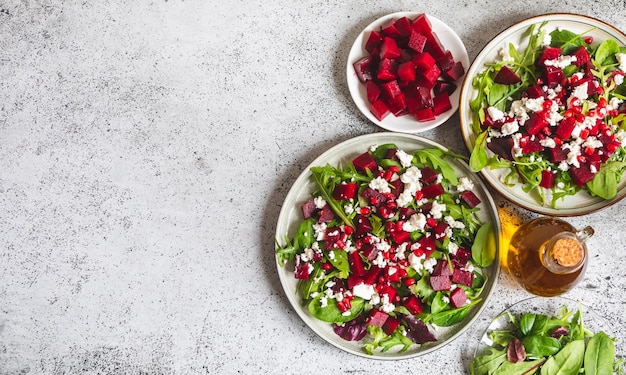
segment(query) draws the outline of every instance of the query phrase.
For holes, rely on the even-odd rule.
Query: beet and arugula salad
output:
[[[318,320],[331,324],[335,333],[345,340],[361,342],[365,353],[394,351],[403,352],[416,345],[427,345],[438,340],[436,327],[451,327],[465,319],[472,308],[481,302],[489,273],[483,271],[495,261],[497,224],[479,218],[484,202],[476,195],[473,181],[466,176],[460,176],[446,160],[458,156],[438,148],[427,148],[406,152],[392,143],[371,147],[342,166],[329,164],[312,167],[310,172],[316,186],[308,200],[300,203],[301,216],[295,233],[277,238],[276,253],[279,266],[291,269],[298,284],[297,292],[304,309]]]
[[[473,77],[472,85],[476,93],[470,104],[472,115],[471,130],[476,137],[470,160],[470,166],[474,172],[485,168],[509,170],[501,182],[508,185],[521,184],[524,191],[532,195],[541,203],[556,207],[562,198],[584,191],[595,197],[610,199],[616,196],[621,178],[626,166],[626,86],[623,81],[626,70],[626,48],[614,40],[595,40],[589,34],[593,29],[580,35],[560,27],[548,32],[549,22],[530,25],[525,37],[528,42],[522,49],[510,42],[502,49],[497,60],[487,64],[481,72]]]

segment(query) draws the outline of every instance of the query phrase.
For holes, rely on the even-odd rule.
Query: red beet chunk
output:
[[[424,184],[429,185],[435,182],[438,178],[438,173],[433,169],[429,167],[425,167],[421,169],[421,177],[420,179]]]
[[[397,197],[398,196],[402,193],[404,189],[404,185],[401,180],[398,179],[390,182],[391,188],[391,193],[395,196]]]
[[[303,214],[303,217],[306,219],[313,217],[316,212],[317,212],[317,208],[314,202],[314,200],[310,200],[301,205],[301,210]]]
[[[397,117],[404,115],[408,112],[407,105],[406,96],[402,93],[393,98],[389,98],[387,101],[388,106],[392,114],[393,114]]]
[[[460,62],[456,62],[452,68],[444,72],[443,75],[444,78],[451,81],[455,81],[461,78],[465,72],[465,70],[461,62],[459,61]]]
[[[564,81],[564,74],[562,69],[557,67],[551,66],[546,66],[545,69],[544,73],[546,81],[549,85],[553,85],[560,84]]]
[[[436,291],[450,290],[451,286],[451,281],[449,276],[443,275],[438,276],[432,275],[429,277],[429,281],[432,288]]]
[[[357,189],[358,185],[355,183],[348,183],[346,184],[342,184],[336,185],[333,191],[333,197],[337,200],[347,200],[354,199]]]
[[[570,117],[569,118],[565,118],[560,122],[555,131],[555,134],[564,140],[569,138],[575,128],[576,124],[574,119]]]
[[[380,59],[396,59],[400,57],[401,53],[396,40],[390,37],[384,37],[380,49]]]
[[[339,247],[335,244],[342,238],[342,234],[339,228],[337,227],[329,227],[328,229],[327,227],[324,236],[324,248],[328,250],[333,249]]]
[[[573,180],[576,185],[580,187],[584,185],[588,182],[592,180],[595,174],[591,172],[590,166],[586,164],[582,164],[579,168],[570,168],[569,173]]]
[[[423,310],[423,306],[421,302],[415,295],[410,295],[403,304],[411,314],[415,315],[420,314]]]
[[[347,284],[348,288],[352,289],[355,286],[359,284],[363,283],[363,277],[355,275],[356,274],[352,274],[348,277],[347,282]]]
[[[415,111],[415,117],[416,117],[418,121],[422,121],[422,122],[426,121],[430,121],[435,119],[435,116],[431,108],[423,108]]]
[[[551,47],[547,46],[545,47],[544,47],[543,51],[540,57],[537,62],[538,67],[539,66],[543,66],[545,60],[553,60],[557,58],[561,55],[562,50],[560,48],[556,47]]]
[[[364,244],[361,249],[361,252],[364,257],[370,261],[373,261],[377,257],[379,250],[374,245],[370,244]]]
[[[375,51],[379,49],[382,43],[383,37],[381,33],[377,31],[372,31],[369,36],[366,42],[365,46],[365,50],[371,54]]]
[[[367,285],[374,285],[377,281],[379,276],[382,271],[382,269],[378,267],[370,267],[366,274],[363,278],[363,283]]]
[[[383,327],[389,316],[389,314],[381,310],[377,309],[372,309],[366,321],[367,324],[370,325],[381,327]]]
[[[418,242],[420,246],[419,246],[418,250],[422,252],[428,257],[436,250],[436,244],[434,236],[426,236],[421,238]]]
[[[378,65],[378,70],[376,76],[379,80],[386,81],[393,80],[397,78],[397,62],[392,59],[382,59]]]
[[[374,75],[372,68],[373,62],[373,58],[369,55],[360,59],[353,64],[353,66],[359,80],[363,83],[367,81],[372,80]]]
[[[366,275],[367,271],[366,271],[364,263],[358,251],[354,251],[354,252],[348,254],[348,261],[350,268],[350,269],[354,275],[361,277]]]
[[[534,99],[541,97],[545,97],[545,93],[539,85],[535,85],[530,87],[526,90],[528,97]]]
[[[453,261],[454,268],[461,268],[465,267],[467,263],[471,256],[471,252],[468,250],[463,248],[459,248],[456,252],[452,259]]]
[[[432,26],[426,15],[427,14],[421,13],[423,14],[420,14],[413,20],[412,25],[413,29],[425,35],[431,32],[432,30]]]
[[[396,20],[394,19],[389,19],[381,28],[381,30],[384,35],[395,39],[399,38],[402,35],[396,26]]]
[[[413,62],[412,61],[408,61],[399,65],[397,70],[397,74],[400,79],[401,80],[405,82],[415,81],[416,77],[416,68]]]
[[[399,216],[400,220],[408,220],[412,215],[416,213],[416,210],[412,208],[408,207],[401,207],[399,210]]]
[[[464,285],[470,287],[472,286],[474,276],[473,273],[464,270],[458,269],[454,269],[454,271],[451,280],[455,283]]]
[[[305,262],[301,262],[300,257],[297,257],[295,266],[294,271],[294,278],[301,280],[308,280],[309,276],[310,264]]]
[[[434,97],[433,100],[433,112],[436,116],[441,114],[453,108],[449,97],[447,93],[448,92],[442,92]]]
[[[501,67],[501,68],[495,76],[493,81],[500,84],[509,85],[515,84],[521,82],[521,79],[515,72],[505,65]]]
[[[542,187],[547,188],[551,188],[553,187],[555,182],[556,174],[555,172],[546,170],[542,170],[541,176],[542,174],[541,180],[539,184]]]
[[[587,50],[584,46],[580,46],[571,54],[576,57],[576,61],[573,62],[573,64],[579,67],[587,63],[591,60],[590,56]]]
[[[441,70],[436,64],[431,67],[431,69],[424,71],[419,71],[421,77],[428,82],[428,87],[432,88],[435,84],[438,79],[441,75]]]
[[[369,79],[366,83],[366,88],[367,98],[370,103],[373,103],[380,97],[381,91],[377,84],[370,80]]]
[[[399,326],[401,321],[397,318],[389,317],[386,321],[382,328],[384,332],[388,335],[392,335],[398,327]]]
[[[434,268],[432,275],[439,276],[451,276],[452,274],[449,263],[448,264],[447,260],[443,259],[443,260],[438,261]]]
[[[365,174],[367,170],[374,172],[376,171],[378,167],[376,162],[373,157],[369,152],[365,152],[352,160],[352,163],[357,170]]]
[[[513,139],[509,136],[505,137],[493,138],[487,144],[488,149],[506,160],[513,161],[513,147],[515,143]]]
[[[434,228],[433,231],[435,233],[435,237],[438,239],[442,239],[446,237],[446,230],[448,229],[448,225],[444,222],[440,220]]]
[[[432,199],[437,197],[443,194],[445,191],[442,184],[438,183],[439,184],[434,184],[423,187],[421,191],[426,199]]]
[[[369,187],[367,187],[362,193],[361,191],[361,196],[374,206],[378,207],[385,203],[386,199],[385,195],[376,190]]]
[[[414,55],[412,60],[415,65],[416,69],[421,72],[425,72],[430,70],[436,65],[436,61],[429,52],[424,52],[420,53]]]
[[[431,31],[431,33],[424,35],[428,38],[425,46],[425,50],[429,52],[437,61],[445,57],[446,50],[437,36],[436,32]]]
[[[399,84],[397,80],[392,80],[381,84],[381,87],[383,91],[387,96],[388,98],[392,99],[401,94],[403,92],[402,91]]]
[[[410,48],[414,51],[418,53],[422,53],[426,44],[426,42],[427,38],[425,36],[414,30],[413,30],[410,35],[408,46]]]
[[[391,113],[391,112],[388,106],[383,99],[379,99],[372,103],[372,104],[370,108],[370,112],[380,121],[381,121],[387,116]]]
[[[397,293],[396,289],[392,285],[386,284],[378,284],[377,289],[378,293],[382,296],[382,295],[387,294],[389,298],[390,301],[393,300]]]
[[[440,67],[441,71],[446,71],[452,68],[453,68],[456,63],[456,62],[452,55],[451,51],[447,50],[446,51],[444,57],[438,61],[437,60],[437,65]]]
[[[393,243],[399,245],[410,240],[410,233],[402,230],[397,230],[389,233],[389,235]]]
[[[407,37],[412,33],[413,29],[412,25],[412,21],[406,17],[401,17],[395,21],[394,25],[398,31],[401,38],[402,37]]]
[[[541,144],[538,138],[535,138],[531,140],[530,139],[524,144],[522,145],[521,149],[523,154],[527,154],[535,152],[540,152],[544,150],[544,148]]]
[[[549,125],[547,121],[541,114],[537,112],[533,112],[528,120],[524,123],[524,127],[529,135],[539,134],[543,129]]]
[[[453,307],[457,308],[461,307],[466,303],[468,299],[466,294],[462,288],[457,288],[451,293],[450,297],[450,301]]]
[[[416,105],[415,110],[425,108],[433,108],[433,100],[430,88],[422,85],[415,84],[411,84],[407,89],[407,95],[410,95],[415,101]]]
[[[461,200],[467,204],[470,208],[474,208],[475,207],[481,203],[481,201],[472,191],[468,190],[463,192],[460,195]]]
[[[334,213],[329,205],[326,205],[320,210],[319,215],[318,222],[320,223],[327,222],[331,221],[334,217]]]
[[[563,149],[557,146],[558,147],[551,148],[547,148],[548,155],[548,159],[552,162],[560,162],[566,160],[568,156],[569,150],[565,149]]]
[[[440,93],[446,92],[449,96],[452,95],[457,88],[457,85],[452,82],[442,81],[443,80],[438,80],[433,88],[433,91],[435,95],[442,94]]]

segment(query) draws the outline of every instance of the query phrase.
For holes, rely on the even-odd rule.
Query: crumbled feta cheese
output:
[[[461,221],[458,221],[454,220],[454,218],[448,215],[444,217],[444,221],[452,228],[459,229],[463,229],[465,228],[465,224]]]
[[[539,141],[539,143],[544,147],[547,148],[555,148],[556,146],[556,142],[551,138],[547,137]]]
[[[387,313],[390,313],[394,311],[395,307],[395,305],[391,303],[388,295],[387,294],[383,294],[383,296],[381,298],[382,305],[381,306],[381,310]]]
[[[419,181],[422,176],[421,172],[419,168],[415,166],[411,166],[402,174],[400,178],[403,183],[408,184],[419,184]]]
[[[452,242],[449,242],[448,246],[448,250],[449,254],[454,255],[456,255],[457,250],[458,252],[459,247],[456,243]]]
[[[543,104],[544,100],[543,96],[538,98],[524,98],[525,103],[524,104],[527,110],[534,112],[537,112],[543,110]]]
[[[503,120],[505,116],[504,112],[503,112],[497,108],[492,106],[491,106],[487,108],[487,111],[490,118],[494,121],[498,121]]]
[[[424,268],[423,262],[425,259],[425,254],[419,255],[420,256],[415,255],[412,251],[409,255],[408,260],[411,267],[418,272]]]
[[[404,168],[408,168],[412,165],[413,155],[409,154],[402,150],[397,150],[396,152],[396,156],[397,156],[401,164]]]
[[[619,64],[618,69],[622,71],[622,72],[626,72],[626,53],[616,53],[615,56]]]
[[[501,61],[506,62],[510,62],[514,61],[513,57],[510,54],[510,45],[512,44],[508,44],[500,50],[499,54],[501,57]]]
[[[320,307],[322,307],[323,308],[328,306],[328,299],[325,297],[321,297],[320,300]]]
[[[518,121],[514,119],[513,121],[509,121],[503,124],[500,130],[501,134],[505,136],[515,133],[520,130],[519,129],[519,125]]]
[[[622,74],[615,74],[613,78],[613,80],[617,86],[622,85],[624,81],[624,75]]]
[[[422,231],[424,230],[426,223],[426,216],[421,213],[417,213],[412,215],[408,220],[403,223],[402,229],[407,232]]]
[[[363,283],[359,283],[353,287],[352,292],[354,296],[362,298],[365,300],[371,300],[372,297],[376,294],[376,290],[375,289],[372,285],[368,285]]]
[[[544,63],[545,66],[552,66],[563,69],[564,68],[572,64],[577,61],[577,60],[576,56],[572,55],[562,55],[555,59],[549,60],[545,60]]]
[[[434,258],[429,258],[425,260],[423,264],[424,267],[431,275],[434,270],[435,265],[436,267],[437,262],[438,261]]]
[[[588,82],[584,82],[584,83],[575,87],[572,91],[571,95],[570,100],[573,98],[577,98],[581,100],[584,100],[588,98]]]
[[[551,34],[547,32],[543,31],[543,35],[542,44],[544,46],[550,46],[551,42]]]
[[[376,190],[384,194],[385,193],[389,193],[391,192],[391,188],[389,186],[388,182],[383,178],[379,176],[371,180],[368,186],[372,189]]]
[[[472,181],[467,177],[464,176],[459,178],[459,183],[457,186],[457,190],[460,192],[474,189],[474,185]]]
[[[321,209],[326,205],[326,201],[320,196],[318,196],[314,198],[314,203],[317,209]]]
[[[354,211],[354,206],[353,206],[350,204],[346,204],[344,207],[344,209],[345,213],[349,215],[353,213]]]
[[[315,223],[317,224],[313,224],[313,228],[315,235],[317,241],[321,241],[324,240],[327,227],[326,223]]]
[[[431,214],[435,219],[439,219],[443,216],[443,212],[447,209],[445,204],[441,204],[439,203],[435,200],[432,204],[431,210]]]
[[[450,301],[449,297],[444,295],[445,296],[441,296],[443,297],[441,298],[444,303],[448,304]]]

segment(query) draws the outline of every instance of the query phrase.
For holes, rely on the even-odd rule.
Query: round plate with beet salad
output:
[[[626,195],[626,180],[623,175],[626,168],[626,87],[623,80],[626,72],[626,35],[611,26],[592,18],[570,14],[550,14],[525,20],[502,32],[483,49],[470,68],[461,93],[461,127],[466,144],[471,153],[470,166],[473,171],[479,171],[492,186],[505,197],[524,208],[547,215],[568,216],[587,214],[617,201]]]
[[[414,135],[393,133],[377,133],[353,138],[332,148],[321,155],[298,177],[286,198],[279,215],[276,232],[276,258],[280,280],[293,307],[308,326],[332,345],[357,355],[383,359],[409,358],[433,351],[457,337],[478,317],[494,288],[499,271],[498,263],[500,222],[496,207],[486,187],[459,156],[436,143]]]

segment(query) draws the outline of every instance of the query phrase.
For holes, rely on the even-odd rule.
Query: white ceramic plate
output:
[[[483,331],[474,351],[474,356],[480,355],[489,347],[493,346],[493,343],[489,337],[489,332],[496,330],[508,329],[513,328],[505,313],[510,313],[518,318],[525,313],[544,314],[550,316],[557,316],[559,310],[562,306],[566,306],[570,311],[577,311],[580,306],[583,320],[583,325],[593,333],[603,331],[611,337],[615,337],[612,333],[611,326],[605,318],[588,306],[579,301],[564,297],[532,297],[527,299],[519,301],[501,313],[490,322],[488,327]],[[616,342],[616,351],[617,355],[621,355],[622,351],[622,338],[618,338],[618,342]]]
[[[511,26],[498,35],[488,43],[478,55],[468,70],[462,87],[459,110],[461,129],[467,149],[472,152],[475,143],[476,135],[471,131],[472,113],[469,107],[470,101],[476,97],[476,92],[472,85],[472,78],[484,68],[485,64],[495,61],[501,49],[511,42],[523,49],[528,43],[525,33],[530,25],[548,21],[546,30],[551,31],[559,27],[577,33],[593,36],[594,40],[594,45],[608,39],[613,39],[622,45],[626,45],[626,35],[610,25],[599,20],[584,16],[572,14],[548,14],[527,19]],[[505,198],[522,207],[541,214],[555,216],[575,216],[587,214],[598,210],[614,203],[626,196],[626,178],[623,178],[618,187],[618,195],[610,200],[594,197],[583,191],[577,194],[558,201],[556,208],[552,208],[548,199],[545,205],[541,205],[536,199],[522,190],[521,185],[511,186],[503,184],[501,179],[508,173],[508,169],[493,170],[485,168],[480,172],[487,182]]]
[[[446,150],[443,146],[429,140],[413,135],[387,132],[364,135],[346,141],[333,147],[321,155],[308,166],[296,180],[284,202],[279,215],[276,231],[276,237],[281,243],[287,234],[291,239],[297,227],[303,219],[300,209],[300,205],[310,199],[316,186],[311,177],[310,168],[316,166],[345,164],[375,145],[394,143],[401,149],[408,152],[419,149],[438,147]],[[329,343],[341,349],[359,356],[370,358],[391,360],[415,357],[435,350],[450,342],[460,335],[478,317],[493,292],[500,270],[498,262],[485,269],[488,279],[484,289],[481,302],[471,310],[469,314],[463,321],[452,327],[444,329],[440,327],[435,333],[439,340],[431,345],[421,348],[416,345],[405,353],[389,352],[376,354],[371,356],[362,351],[362,342],[346,341],[335,334],[330,323],[323,322],[310,315],[306,307],[302,306],[300,297],[297,293],[297,282],[293,274],[293,264],[288,264],[282,268],[277,260],[277,269],[282,286],[293,308],[305,323],[317,334]],[[490,221],[494,224],[494,232],[499,240],[500,224],[497,209],[485,185],[476,174],[471,173],[464,162],[449,158],[450,165],[454,167],[458,176],[467,176],[475,185],[474,193],[481,199],[479,217],[483,222]],[[499,248],[500,244],[498,239],[496,259],[499,259]]]
[[[416,12],[398,12],[381,17],[373,22],[364,29],[356,39],[349,53],[347,64],[347,82],[350,93],[359,110],[371,121],[386,130],[405,133],[417,133],[433,129],[446,121],[457,111],[461,85],[464,76],[456,80],[457,90],[449,97],[453,108],[441,114],[431,121],[419,122],[414,116],[408,115],[396,117],[391,113],[380,122],[370,111],[370,104],[367,99],[365,85],[359,81],[352,64],[368,54],[365,45],[371,31],[380,29],[387,21],[404,17],[412,19],[422,13]],[[433,31],[437,34],[443,46],[451,52],[455,60],[461,62],[466,71],[470,63],[466,49],[462,41],[454,31],[447,25],[431,15],[426,15],[431,23]]]

